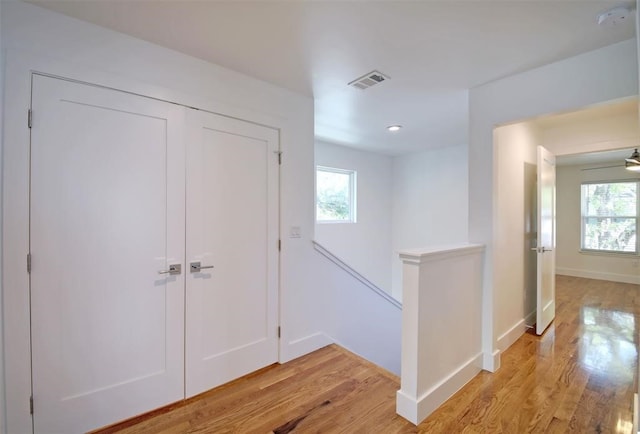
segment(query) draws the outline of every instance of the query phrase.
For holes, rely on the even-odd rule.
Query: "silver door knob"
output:
[[[193,273],[199,272],[203,269],[211,269],[215,267],[212,265],[206,266],[202,266],[200,261],[197,262],[191,262],[190,265],[190,272]]]
[[[168,270],[162,270],[158,271],[158,274],[165,274],[176,275],[181,274],[181,264],[170,264]]]

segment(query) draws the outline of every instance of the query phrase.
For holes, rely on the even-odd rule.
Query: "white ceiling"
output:
[[[186,53],[315,98],[316,136],[323,140],[395,155],[422,149],[467,143],[468,91],[470,87],[634,37],[633,15],[620,26],[606,28],[596,25],[597,15],[616,6],[631,5],[633,1],[590,0],[426,1],[285,1],[87,0],[81,1],[39,0],[32,3]],[[346,83],[374,69],[387,74],[391,79],[365,91],[348,87]],[[385,126],[399,123],[405,127],[395,135],[386,131]]]

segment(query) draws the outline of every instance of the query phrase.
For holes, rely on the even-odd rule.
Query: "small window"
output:
[[[639,182],[614,182],[582,184],[582,250],[624,253],[638,253],[638,242],[637,238],[639,209],[638,196],[638,188]]]
[[[355,202],[356,188],[356,171],[324,167],[318,166],[316,172],[316,220],[320,223],[345,222],[356,222]]]

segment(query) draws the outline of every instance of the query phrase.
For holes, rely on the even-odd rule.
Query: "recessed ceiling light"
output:
[[[402,127],[401,125],[390,125],[392,126],[388,126],[387,129],[388,131],[393,132],[399,131]]]

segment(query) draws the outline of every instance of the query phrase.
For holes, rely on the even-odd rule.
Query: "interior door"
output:
[[[189,397],[276,362],[278,357],[277,335],[278,291],[278,159],[279,139],[277,130],[201,111],[191,110],[188,115],[190,138],[187,142],[187,246],[186,329],[186,393]]]
[[[32,331],[32,365],[35,433],[71,433],[88,431],[182,399],[184,395],[184,274],[161,274],[172,264],[184,265],[184,151],[182,147],[184,111],[181,107],[121,92],[35,75],[32,98],[33,120],[31,147],[30,241],[32,264],[30,278]]]
[[[538,145],[537,160],[537,202],[538,206],[537,213],[538,224],[537,243],[537,291],[536,322],[536,334],[541,335],[555,318],[555,274],[556,218],[555,214],[556,206],[556,195],[555,180],[556,176],[555,156],[543,147]]]

